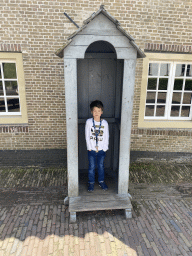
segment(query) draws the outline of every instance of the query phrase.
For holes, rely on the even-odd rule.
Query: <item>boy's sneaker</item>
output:
[[[94,183],[88,183],[88,192],[93,192],[94,190]]]
[[[106,182],[99,182],[99,186],[104,190],[107,190],[108,188],[108,186],[104,183]]]

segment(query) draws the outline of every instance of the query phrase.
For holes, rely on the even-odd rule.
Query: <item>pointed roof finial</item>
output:
[[[101,10],[105,10],[104,5],[101,5],[100,8]]]

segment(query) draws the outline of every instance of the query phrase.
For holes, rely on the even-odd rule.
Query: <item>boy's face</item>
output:
[[[100,121],[100,118],[103,112],[101,108],[95,107],[94,107],[92,111],[92,113],[94,120],[99,121]]]

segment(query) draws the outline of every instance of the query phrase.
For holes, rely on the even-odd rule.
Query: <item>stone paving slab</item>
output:
[[[68,207],[64,206],[63,199],[66,196],[67,190],[64,180],[56,185],[52,183],[48,186],[31,186],[17,186],[13,187],[3,186],[0,187],[0,256],[7,256],[11,255],[18,256],[49,256],[57,255],[82,256],[87,255],[95,256],[100,255],[107,256],[111,255],[124,256],[131,256],[180,255],[192,256],[192,196],[184,190],[179,190],[176,184],[130,184],[130,192],[132,196],[133,209],[133,219],[125,219],[123,210],[84,212],[77,213],[77,221],[74,225],[69,223],[69,216]],[[6,177],[6,180],[12,182],[13,178]],[[49,179],[45,177],[41,178],[39,184],[43,180]],[[181,187],[185,187],[184,182]],[[185,186],[189,188],[189,183]]]
[[[73,256],[80,255],[120,255],[124,256],[135,255],[192,255],[192,197],[174,198],[170,199],[169,196],[161,198],[148,198],[139,198],[138,195],[132,198],[137,204],[137,210],[133,211],[133,218],[126,221],[123,210],[109,211],[85,212],[77,214],[77,223],[73,224],[69,224],[69,215],[68,208],[62,204],[58,197],[58,193],[53,194],[51,201],[47,195],[40,197],[34,190],[33,197],[30,193],[25,195],[26,200],[22,201],[17,201],[13,204],[8,202],[1,202],[0,211],[0,255],[25,255],[38,255],[42,256],[53,255],[69,255]],[[44,193],[50,195],[47,189]]]

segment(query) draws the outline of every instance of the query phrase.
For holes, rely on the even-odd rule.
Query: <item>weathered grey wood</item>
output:
[[[100,29],[94,28],[96,29],[92,28],[94,29],[88,28],[85,29],[79,33],[77,34],[82,35],[98,35],[111,36],[111,35],[116,36],[120,36],[123,34],[120,31],[115,28],[109,29],[111,28],[107,29]]]
[[[125,195],[111,194],[113,195],[104,195],[104,192],[103,195],[84,196],[74,197],[69,199],[69,212],[89,211],[94,210],[98,210],[117,209],[130,209],[132,208],[129,196]]]
[[[131,217],[131,208],[130,196],[128,192],[129,170],[131,123],[133,99],[136,61],[137,54],[144,56],[142,52],[132,40],[128,34],[119,27],[119,24],[112,16],[100,14],[90,18],[90,24],[87,20],[87,25],[72,36],[73,40],[68,46],[61,49],[64,49],[65,84],[66,108],[67,140],[68,164],[68,192],[69,200],[70,222],[76,222],[76,211],[102,210],[111,209],[125,209],[126,219]],[[118,194],[103,193],[99,195],[85,197],[83,196],[78,197],[78,142],[77,135],[79,130],[79,141],[83,146],[85,152],[84,127],[84,123],[80,122],[78,131],[77,94],[77,67],[76,63],[77,59],[84,59],[86,51],[90,44],[100,40],[108,42],[115,48],[118,66],[114,66],[112,56],[106,55],[106,59],[103,59],[103,55],[99,54],[95,57],[92,48],[93,54],[86,55],[87,58],[81,62],[82,66],[78,68],[78,75],[84,88],[80,86],[78,90],[78,94],[82,95],[79,99],[79,118],[84,120],[90,117],[89,104],[92,100],[101,99],[104,103],[106,117],[115,119],[115,122],[110,124],[110,134],[115,134],[115,141],[112,135],[110,138],[110,144],[114,144],[115,148],[118,143],[118,131],[119,125],[117,121],[121,119],[121,124],[120,149],[118,154],[118,150],[109,151],[111,160],[116,155],[119,155],[119,165]],[[123,83],[122,96],[121,102],[121,84]],[[119,60],[124,59],[124,66]],[[111,53],[111,47],[109,47],[107,52]],[[120,105],[122,105],[121,114],[120,113]],[[112,166],[114,170],[117,163]],[[122,73],[123,75],[123,81],[121,83]],[[98,46],[98,52],[103,52],[101,51]],[[85,154],[79,156],[81,159]],[[91,60],[91,56],[96,58]]]
[[[86,34],[91,35],[97,31],[103,31],[108,34],[104,34],[106,35],[114,35],[114,34],[118,35],[122,35],[122,34],[117,28],[115,24],[104,15],[103,14],[99,14],[96,18],[91,21],[84,30],[79,33],[80,34]]]
[[[93,13],[90,17],[83,22],[83,24],[87,24],[91,22],[89,21],[91,21],[97,16],[102,13],[103,14],[117,26],[118,25],[120,25],[119,21],[116,19],[109,13],[104,9],[104,5],[101,5],[100,7],[100,11],[99,9],[98,11]]]
[[[78,59],[84,59],[85,55],[85,53],[88,47],[86,46],[77,46],[69,45],[68,47],[64,49],[64,55],[66,59],[69,58],[69,59],[73,58]],[[137,52],[135,48],[120,47],[116,47],[115,50],[116,50],[117,58],[118,59],[124,59],[133,58],[136,52]],[[105,41],[111,43],[109,39]]]
[[[133,47],[129,42],[129,41],[127,37],[123,35],[117,36],[113,35],[109,36],[101,35],[77,35],[72,41],[70,45],[71,46],[85,46],[89,45],[94,42],[99,41],[106,41],[111,43],[115,48],[118,47],[122,47],[133,48]]]
[[[80,171],[82,169],[87,169],[88,171],[88,153],[86,145],[85,136],[85,122],[78,125],[78,155],[79,163],[79,167]]]
[[[85,53],[85,58],[98,59],[114,59],[116,58],[116,54],[114,53]]]
[[[125,218],[127,219],[132,218],[132,215],[131,208],[127,208],[129,209],[125,209]]]
[[[70,212],[70,223],[75,223],[76,221],[76,212]]]
[[[77,148],[78,142],[78,137],[77,139],[78,134],[77,101],[77,66],[76,59],[64,59],[65,75],[65,88],[66,110],[66,114],[67,136],[67,158],[68,180],[68,195],[69,197],[74,196],[78,196],[78,146]]]
[[[122,100],[121,121],[120,142],[120,150],[119,169],[118,190],[118,194],[127,194],[128,192],[129,171],[130,157],[130,138],[131,134],[132,116],[133,99],[134,93],[135,74],[136,60],[136,51],[135,53],[135,57],[134,59],[130,59],[124,60],[124,70],[123,85]]]
[[[115,117],[116,119],[114,129],[114,135],[113,133],[114,139],[114,150],[113,148],[114,153],[113,170],[118,170],[119,158],[119,144],[120,130],[119,125],[121,114],[121,103],[122,89],[123,71],[123,61],[121,60],[117,60],[116,77],[116,81],[115,100]]]
[[[110,135],[114,134],[115,127],[114,129],[115,118],[114,120],[115,112],[115,93],[116,71],[116,60],[112,59],[86,59],[82,60],[78,60],[78,80],[78,118],[79,126],[78,133],[79,163],[79,169],[88,169],[88,165],[87,152],[85,140],[85,123],[87,118],[92,117],[89,106],[90,102],[96,99],[98,99],[102,101],[104,105],[104,111],[103,118],[107,117],[108,122],[109,120],[109,125]],[[114,141],[114,136],[110,136],[109,150],[106,155],[105,162],[105,167],[108,168],[113,166],[113,161],[115,157],[118,158],[118,155],[113,155]]]
[[[106,155],[104,165],[105,168],[111,168],[113,165],[114,156],[113,153],[113,148],[114,144],[113,141],[113,137],[111,136],[109,136],[109,149],[106,153]],[[113,134],[113,128],[114,124],[113,123],[109,123],[109,133],[110,135]]]
[[[89,62],[89,101],[92,102],[93,100],[100,99],[101,97],[101,65],[101,61],[99,60],[94,59],[90,59]],[[91,118],[91,114],[90,112],[90,116]]]
[[[137,52],[135,48],[117,48],[119,47],[115,48],[116,49],[117,59],[132,59],[136,56],[135,55]]]
[[[119,22],[109,13],[105,10],[103,9],[91,15],[88,19],[84,21],[84,25],[67,38],[69,39],[73,39],[78,35],[88,35],[93,36],[91,35],[102,36],[120,36],[124,35],[128,40],[132,46],[136,49],[138,58],[144,58],[145,56],[144,52],[138,47],[134,41],[134,38],[125,30],[121,27]],[[67,46],[67,44],[66,44],[62,47],[57,51],[56,50],[56,55],[57,55],[62,58],[64,53],[63,51]]]
[[[121,115],[121,102],[122,92],[123,76],[124,60],[117,60],[117,64],[116,77],[116,89],[115,106],[115,118],[120,119]]]
[[[115,91],[116,71],[116,61],[112,59],[102,59],[101,62],[101,94],[100,98],[104,105],[104,116],[110,118],[114,117],[115,109]]]
[[[78,60],[77,63],[77,82],[78,104],[78,119],[86,119],[90,116],[90,112],[89,105],[90,104],[89,99],[89,71],[88,73],[89,67],[89,61],[85,59],[81,60]]]
[[[71,44],[67,46],[68,47],[64,49],[64,58],[67,59],[83,59],[85,54],[85,52],[87,48],[87,46],[72,46]]]
[[[117,123],[115,123],[113,129],[113,146],[114,144],[113,149],[113,161],[112,163],[113,171],[118,171],[119,155],[119,135],[120,131],[119,131]]]
[[[100,202],[102,200],[103,202],[114,201],[114,202],[117,201],[122,202],[126,201],[129,205],[131,205],[130,198],[128,194],[122,194],[110,193],[112,194],[106,193],[105,195],[105,191],[100,190],[103,192],[99,194],[92,192],[94,193],[89,193],[89,195],[85,195],[76,197],[69,198],[70,203],[76,202],[80,202],[84,203],[92,201],[93,202]]]

